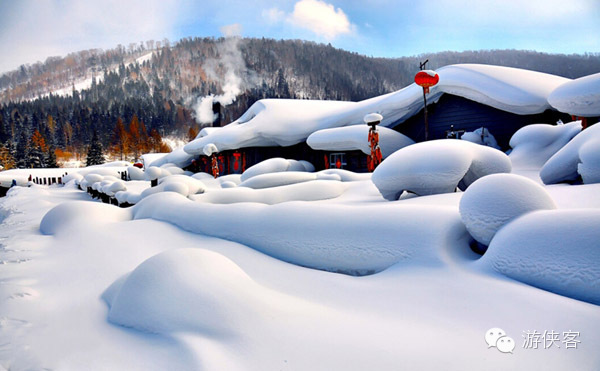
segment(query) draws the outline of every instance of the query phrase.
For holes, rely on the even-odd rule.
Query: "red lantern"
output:
[[[415,83],[423,88],[426,94],[429,93],[429,87],[436,85],[439,81],[439,75],[435,71],[427,70],[422,70],[415,75]]]

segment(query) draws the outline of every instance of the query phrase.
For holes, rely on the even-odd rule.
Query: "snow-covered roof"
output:
[[[354,125],[364,125],[363,118],[367,113],[378,113],[384,116],[380,126],[389,127],[410,118],[423,108],[423,89],[414,83],[398,91],[358,102],[345,102],[279,99],[264,99],[257,102],[237,120],[217,131],[211,132],[197,138],[184,147],[186,152],[193,155],[201,154],[204,146],[209,143],[214,143],[220,151],[255,146],[288,146],[302,142],[317,130]],[[440,77],[438,84],[430,89],[428,102],[436,102],[443,93],[457,95],[499,109],[517,114],[536,114],[551,108],[547,98],[557,87],[572,80],[557,76],[528,70],[490,65],[461,64],[442,67],[436,71]]]
[[[357,103],[351,102],[304,100],[281,99],[262,99],[253,104],[240,118],[219,130],[213,131],[204,131],[207,135],[199,137],[185,146],[184,150],[191,154],[201,154],[205,144],[214,143],[219,151],[256,146],[287,146],[296,144],[304,140],[315,131],[333,126],[338,126],[335,121],[331,124],[331,117],[336,117]]]
[[[600,115],[600,73],[595,74],[579,78],[561,85],[550,94],[547,101],[555,108],[560,111],[579,116],[596,116]]]

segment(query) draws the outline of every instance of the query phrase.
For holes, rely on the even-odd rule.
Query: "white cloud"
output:
[[[269,23],[273,24],[281,22],[285,20],[286,16],[285,12],[276,8],[269,8],[271,9],[263,10],[262,13],[262,17]]]
[[[0,50],[4,55],[0,60],[0,73],[17,67],[22,64],[44,61],[48,56],[63,55],[88,48],[112,48],[119,44],[127,45],[128,43],[144,41],[151,39],[158,40],[172,36],[176,23],[182,16],[178,2],[166,0],[131,0],[79,1],[75,0],[49,1],[22,0],[17,2],[6,2],[0,6],[0,24],[2,24],[0,35]]]
[[[242,25],[238,23],[227,25],[226,25],[219,28],[220,32],[226,37],[232,37],[241,36],[242,34]]]
[[[296,26],[307,29],[322,37],[329,39],[334,39],[341,35],[351,33],[353,26],[342,9],[336,8],[332,5],[319,0],[301,0],[295,4],[293,13],[287,17],[287,21]]]

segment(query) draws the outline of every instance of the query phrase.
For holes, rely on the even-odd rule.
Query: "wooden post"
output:
[[[426,89],[424,88],[423,87],[424,106],[424,115],[425,133],[425,141],[429,140],[428,139],[428,115],[427,106],[426,93]]]
[[[423,87],[424,108],[424,114],[425,134],[425,141],[429,140],[428,139],[428,113],[427,111],[426,88]],[[424,62],[420,63],[420,70],[424,70],[426,66],[426,63],[428,63],[428,59],[427,58]]]

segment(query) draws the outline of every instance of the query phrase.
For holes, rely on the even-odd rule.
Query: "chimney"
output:
[[[213,101],[212,108],[213,112],[215,115],[215,119],[213,122],[212,126],[215,127],[220,127],[221,125],[221,120],[222,116],[221,109],[221,105],[220,103],[215,101],[214,103]]]

